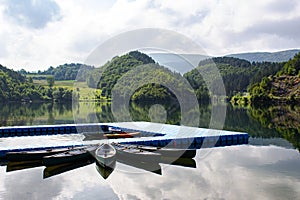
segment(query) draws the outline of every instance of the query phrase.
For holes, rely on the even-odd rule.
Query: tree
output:
[[[29,77],[28,81],[30,82],[28,83],[33,83],[33,81],[32,77]]]
[[[96,88],[97,86],[95,83],[94,79],[92,75],[89,75],[88,80],[87,78],[87,83],[88,87],[92,88]]]
[[[54,85],[55,81],[54,82],[54,77],[52,76],[47,76],[46,80],[47,80],[48,85],[51,89]]]

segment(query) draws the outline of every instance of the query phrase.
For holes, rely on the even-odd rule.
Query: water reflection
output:
[[[178,160],[166,165],[163,161],[151,163],[125,160],[117,161],[114,172],[110,174],[106,182],[97,171],[95,161],[89,161],[77,163],[64,163],[59,166],[47,167],[39,166],[40,163],[11,163],[6,166],[0,166],[0,199],[242,199],[300,199],[300,155],[297,150],[278,147],[282,146],[290,148],[292,143],[295,148],[300,148],[299,126],[300,122],[300,106],[275,106],[267,108],[237,108],[227,105],[227,114],[224,129],[229,130],[247,132],[253,137],[249,144],[259,145],[260,141],[253,139],[259,137],[268,139],[261,140],[261,146],[244,145],[198,150],[194,160]],[[102,122],[114,122],[110,104],[94,104],[81,102],[74,109],[70,105],[56,104],[8,104],[0,106],[0,126],[21,125],[49,124],[74,123],[73,114],[80,116],[89,116],[91,120]],[[138,121],[148,121],[158,116],[155,120],[162,120],[166,114],[166,122],[172,124],[180,124],[180,108],[175,105],[162,105],[166,112],[162,112],[152,105],[143,105],[132,104],[130,108],[132,119]],[[11,138],[5,139],[5,143],[0,140],[1,147],[9,147],[20,144],[36,145],[42,142],[50,146],[54,141],[63,144],[71,141],[75,144],[81,142],[83,138],[78,135],[62,136],[42,136],[31,138],[27,137]],[[199,127],[209,127],[211,115],[211,105],[201,105]],[[91,108],[95,109],[95,115],[87,113]]]
[[[183,154],[181,149],[180,152],[174,149],[166,149],[158,151],[146,151],[135,146],[129,145],[122,145],[114,144],[113,146],[108,144],[104,144],[100,145],[93,145],[85,147],[78,147],[54,154],[49,151],[43,151],[31,153],[29,152],[11,152],[5,157],[1,157],[1,165],[6,166],[6,172],[18,171],[44,166],[43,175],[44,179],[64,173],[75,169],[89,165],[96,162],[96,168],[100,175],[106,180],[114,170],[116,165],[116,161],[136,168],[162,175],[161,174],[161,168],[160,164],[167,164],[193,168],[196,168],[196,164],[194,158],[196,154],[196,150],[188,150]],[[110,147],[109,152],[105,145]],[[41,154],[41,157],[36,156]]]
[[[44,179],[60,174],[76,169],[82,167],[89,165],[95,162],[94,161],[93,159],[88,159],[80,162],[69,162],[55,165],[49,166],[46,167],[43,172],[43,177]],[[10,161],[7,166],[7,169],[9,166]]]
[[[250,111],[250,116],[254,119],[260,122],[263,127],[276,130],[278,134],[278,137],[283,138],[292,143],[294,147],[300,150],[300,106],[296,106],[294,105],[292,106],[284,105],[268,107],[260,108],[251,108]]]
[[[300,158],[298,152],[276,147],[256,147],[255,146],[243,146],[207,149],[202,149],[198,151],[196,159],[197,163],[197,170],[186,168],[178,168],[174,166],[162,165],[162,177],[140,173],[128,173],[128,171],[123,171],[123,166],[118,166],[115,173],[108,180],[116,193],[123,199],[300,199],[300,193],[299,189],[300,183],[300,175],[299,171],[300,163]],[[201,158],[201,154],[208,156]],[[211,151],[209,154],[205,151]]]
[[[43,180],[43,172],[47,169],[40,167],[5,173],[5,167],[0,167],[1,185],[0,193],[2,198],[7,199],[81,199],[191,199],[300,199],[300,175],[299,171],[300,165],[300,154],[295,150],[272,146],[262,147],[247,145],[207,149],[199,149],[195,159],[197,168],[184,167],[175,165],[160,164],[162,176],[137,167],[117,162],[115,170],[105,182],[96,171],[94,163],[59,174]]]
[[[229,104],[221,104],[215,106],[215,111],[223,109],[226,105],[227,112],[224,129],[227,130],[246,132],[252,137],[267,138],[281,138],[286,140],[296,148],[300,148],[300,134],[299,130],[300,120],[300,106],[276,106],[260,108],[255,107],[249,108],[241,108],[233,107]],[[0,126],[25,125],[54,124],[74,123],[73,114],[77,118],[75,122],[114,122],[115,120],[112,111],[111,104],[108,102],[95,103],[89,102],[80,102],[73,105],[67,104],[52,104],[46,103],[36,104],[4,104],[0,106]],[[165,122],[169,124],[181,124],[181,107],[177,104],[162,104],[158,105],[154,102],[141,105],[132,103],[129,108],[130,114],[128,121],[152,121]],[[218,124],[218,118],[211,121],[212,113],[212,105],[200,105],[199,110],[200,116],[194,118],[199,120],[199,126],[204,128],[213,127],[213,123]],[[192,109],[188,112],[192,119],[195,113]],[[119,114],[122,114],[122,107]],[[126,117],[127,115],[118,117]]]
[[[0,126],[12,126],[27,125],[50,124],[71,123],[75,122],[73,120],[72,109],[71,105],[67,104],[63,104],[41,103],[33,103],[35,104],[27,103],[9,103],[5,104],[0,104]]]
[[[30,200],[34,199],[38,200],[39,199],[118,199],[116,194],[111,189],[107,182],[100,178],[93,166],[89,165],[63,174],[47,179],[43,179],[43,168],[37,168],[26,170],[11,172],[6,175],[4,166],[0,168],[1,183],[0,184],[0,198],[7,199],[26,199]]]

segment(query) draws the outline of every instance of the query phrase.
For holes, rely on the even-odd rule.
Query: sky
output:
[[[121,33],[143,28],[155,28],[171,30],[190,38],[202,47],[208,55],[219,56],[234,53],[264,51],[272,52],[290,49],[300,48],[300,1],[296,0],[253,0],[249,1],[245,0],[190,0],[182,1],[162,0],[56,0],[0,0],[0,64],[15,70],[24,69],[30,71],[44,70],[51,66],[55,67],[65,63],[83,63],[93,50],[109,39]]]

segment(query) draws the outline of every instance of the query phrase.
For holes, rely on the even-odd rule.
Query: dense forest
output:
[[[145,102],[168,102],[177,99],[173,93],[173,92],[184,91],[183,87],[181,86],[176,87],[177,91],[170,92],[169,88],[159,83],[164,83],[165,85],[172,84],[174,85],[180,79],[181,74],[172,72],[166,68],[157,64],[152,58],[138,51],[133,51],[121,56],[117,56],[103,66],[93,71],[87,79],[88,87],[96,87],[102,90],[102,96],[109,98],[111,98],[114,90],[115,94],[115,98],[129,98],[131,101],[140,103]]]
[[[95,72],[91,74],[89,78],[88,79],[88,85],[91,86],[95,85],[97,88],[102,89],[102,94],[107,97],[111,97],[111,92],[118,80],[120,78],[126,73],[132,69],[138,66],[151,63],[155,63],[155,61],[151,58],[144,54],[137,51],[134,51],[129,53],[119,57],[119,56],[114,57],[113,59],[100,68],[100,70],[95,70]],[[92,83],[91,79],[93,79],[96,83]]]
[[[47,87],[41,86],[33,83],[31,78],[28,79],[22,74],[9,69],[1,65],[0,66],[0,98],[1,102],[10,101],[26,101],[24,102],[31,101],[71,101],[72,99],[73,91],[68,89]]]
[[[95,69],[95,67],[83,64],[76,63],[72,63],[70,64],[66,64],[60,65],[55,68],[51,66],[47,70],[43,71],[33,72],[28,72],[24,70],[20,70],[20,73],[26,75],[35,75],[37,76],[32,76],[34,80],[35,79],[45,79],[45,75],[50,75],[54,77],[54,80],[71,80],[86,81],[85,77],[86,77],[89,72],[94,69]]]
[[[183,75],[190,83],[199,98],[203,98],[207,99],[209,96],[208,89],[202,77],[200,72],[204,72],[207,71],[214,66],[216,66],[220,73],[222,77],[226,92],[226,95],[230,98],[234,95],[240,92],[246,92],[249,85],[259,82],[264,76],[274,75],[283,67],[284,63],[266,62],[253,62],[251,63],[248,61],[236,58],[228,57],[218,57],[209,59],[200,62],[198,67],[187,73]],[[213,77],[213,74],[208,74],[209,79],[213,80],[218,77]]]
[[[294,58],[285,63],[282,69],[278,71],[275,75],[271,73],[269,76],[265,76],[260,82],[253,84],[249,87],[249,91],[251,99],[250,99],[253,104],[257,104],[263,102],[264,104],[273,103],[280,103],[278,102],[287,103],[292,103],[300,102],[300,53],[297,53]]]
[[[74,80],[87,83],[88,87],[99,89],[102,97],[109,99],[113,97],[113,90],[123,92],[118,95],[128,98],[126,95],[130,94],[130,99],[135,102],[140,102],[155,101],[160,102],[177,100],[175,94],[183,94],[185,89],[187,93],[194,92],[198,100],[202,102],[210,102],[211,94],[202,76],[203,75],[210,76],[206,80],[213,81],[217,79],[213,73],[209,73],[213,65],[216,66],[222,78],[228,98],[248,92],[252,98],[246,98],[248,102],[259,102],[271,99],[278,99],[292,102],[299,99],[299,82],[300,54],[298,54],[292,59],[287,62],[251,62],[242,59],[230,57],[216,57],[200,61],[198,67],[182,75],[194,91],[178,82],[183,77],[180,73],[173,72],[168,69],[156,63],[152,58],[145,54],[138,51],[133,51],[124,55],[115,57],[100,68],[94,68],[93,66],[78,64],[67,64],[61,65],[55,68],[51,67],[43,72],[39,71],[35,74],[38,76],[27,76],[34,74],[21,70],[19,73],[1,66],[0,71],[0,98],[4,101],[43,101],[67,99],[72,99],[72,91],[65,88],[59,88],[51,87],[54,85],[45,86],[34,84],[32,80],[40,76],[48,81],[48,76],[53,76],[54,80]],[[173,85],[175,89],[168,87],[168,85]],[[213,87],[218,87],[217,84],[212,84]],[[127,78],[129,81],[123,80]]]

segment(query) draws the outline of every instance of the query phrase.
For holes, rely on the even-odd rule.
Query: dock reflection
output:
[[[23,170],[32,168],[41,167],[45,167],[43,171],[43,179],[45,179],[79,168],[84,167],[88,165],[95,164],[96,169],[102,178],[106,179],[112,174],[116,166],[116,163],[120,163],[134,168],[139,169],[159,175],[162,175],[162,171],[161,164],[173,165],[192,168],[196,168],[196,161],[192,158],[186,158],[183,154],[183,157],[176,158],[172,157],[161,156],[160,159],[154,160],[147,160],[147,154],[143,159],[140,154],[136,159],[129,159],[125,156],[120,155],[116,156],[115,162],[109,164],[109,166],[104,165],[95,158],[95,154],[92,152],[90,154],[94,156],[83,157],[80,161],[76,159],[74,162],[70,162],[67,158],[66,160],[60,159],[60,162],[54,165],[45,165],[42,159],[35,160],[13,161],[1,160],[2,165],[6,166],[6,172],[10,172]]]

